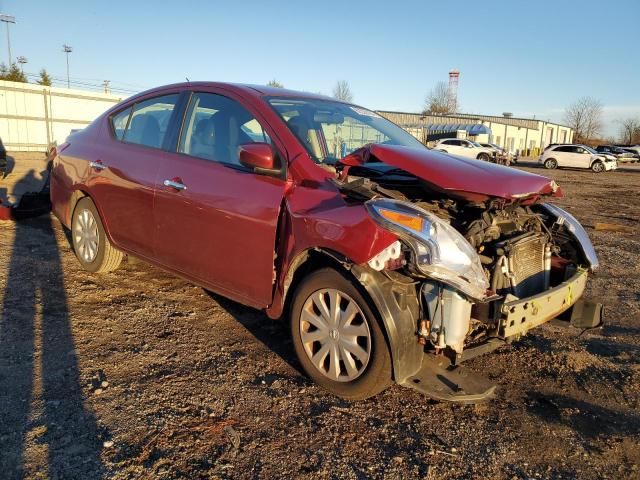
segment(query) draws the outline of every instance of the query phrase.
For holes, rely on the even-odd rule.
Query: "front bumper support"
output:
[[[498,333],[500,338],[516,337],[524,334],[529,330],[551,320],[570,308],[577,302],[584,292],[588,275],[587,270],[579,270],[569,279],[555,287],[533,296],[524,299],[506,300],[502,306],[502,316]]]

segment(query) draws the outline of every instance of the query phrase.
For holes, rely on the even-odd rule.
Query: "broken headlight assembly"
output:
[[[397,234],[413,251],[413,264],[422,274],[455,288],[472,299],[483,300],[489,287],[489,283],[485,275],[479,258],[474,249],[462,235],[445,221],[431,213],[409,203],[390,199],[374,199],[367,202],[366,206],[372,218],[383,227]]]

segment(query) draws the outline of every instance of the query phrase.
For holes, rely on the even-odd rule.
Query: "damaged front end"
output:
[[[602,305],[581,301],[589,272],[598,268],[597,257],[585,231],[575,218],[557,206],[545,202],[548,196],[559,195],[558,186],[543,177],[492,165],[489,173],[493,183],[487,186],[466,178],[434,180],[431,152],[412,162],[405,162],[402,149],[376,146],[343,159],[335,185],[352,201],[364,201],[372,220],[397,235],[398,240],[370,260],[367,268],[376,272],[367,275],[361,265],[355,271],[378,306],[389,301],[397,303],[398,295],[372,291],[371,284],[384,282],[392,292],[402,285],[406,296],[408,287],[417,300],[417,314],[413,318],[411,337],[412,345],[404,344],[403,364],[395,364],[396,381],[440,400],[471,402],[483,400],[493,393],[495,385],[462,367],[462,362],[517,339],[533,328],[564,314],[577,327],[590,328],[601,325]],[[469,175],[487,176],[486,167],[479,171],[471,164]],[[435,168],[440,170],[442,158],[436,157]],[[458,174],[468,169],[457,164]]]

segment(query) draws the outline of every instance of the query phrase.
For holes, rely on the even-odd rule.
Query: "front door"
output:
[[[238,162],[238,145],[254,142],[271,142],[269,135],[251,113],[236,100],[214,93],[193,93],[186,112],[176,153],[167,154],[161,165],[156,183],[155,213],[156,223],[156,257],[160,263],[190,279],[224,295],[256,307],[267,307],[271,302],[274,273],[274,255],[279,212],[287,182],[281,179],[255,173]]]

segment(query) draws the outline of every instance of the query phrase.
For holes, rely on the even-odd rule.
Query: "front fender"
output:
[[[393,281],[386,276],[366,266],[352,265],[351,271],[356,279],[365,289],[374,304],[375,308],[379,315],[385,331],[392,358],[394,378],[396,382],[402,383],[419,370],[424,354],[424,347],[419,343],[416,335],[417,325],[420,314],[420,306],[414,283],[404,284]]]

